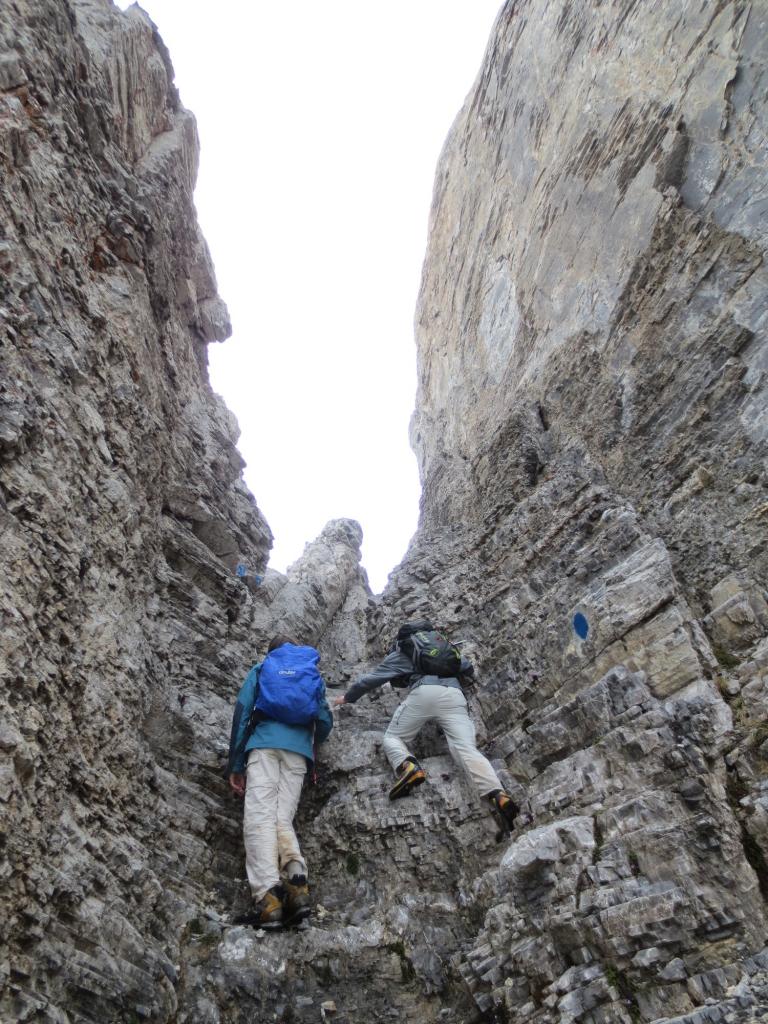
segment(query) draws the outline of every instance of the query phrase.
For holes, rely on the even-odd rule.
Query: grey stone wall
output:
[[[231,330],[191,201],[199,151],[194,119],[178,102],[167,53],[151,24],[136,7],[123,15],[105,1],[6,3],[0,11],[0,526],[0,657],[2,854],[0,1016],[4,1020],[171,1020],[177,1012],[184,948],[202,911],[231,905],[242,874],[236,802],[229,802],[222,774],[232,703],[243,676],[279,625],[317,639],[357,586],[368,592],[359,568],[359,527],[342,521],[329,526],[288,577],[269,572],[260,588],[272,533],[242,482],[237,425],[206,379],[206,346]],[[244,580],[235,575],[238,562],[251,570]]]
[[[472,641],[482,672],[476,700],[489,743],[527,803],[530,825],[478,885],[487,914],[472,951],[456,959],[481,1009],[502,1019],[572,1021],[746,1018],[767,1006],[764,987],[746,997],[748,969],[726,965],[759,952],[764,942],[766,893],[764,720],[749,702],[764,691],[766,638],[765,233],[765,4],[533,3],[503,5],[475,88],[452,128],[438,170],[417,320],[419,391],[412,429],[425,487],[421,530],[390,595],[399,609],[432,607]]]

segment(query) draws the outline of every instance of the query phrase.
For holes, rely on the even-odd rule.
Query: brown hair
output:
[[[268,648],[268,653],[273,651],[285,644],[292,644],[296,646],[296,641],[286,635],[278,634],[270,642]]]

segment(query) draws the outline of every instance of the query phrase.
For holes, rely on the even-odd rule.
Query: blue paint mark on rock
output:
[[[589,625],[585,616],[582,613],[578,612],[574,615],[573,622],[573,626],[576,633],[582,640],[586,639],[589,631]]]
[[[248,566],[244,563],[238,563],[236,567],[236,575],[241,578],[248,576]]]

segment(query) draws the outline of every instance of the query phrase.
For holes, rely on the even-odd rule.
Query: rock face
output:
[[[475,698],[490,744],[527,800],[535,828],[516,839],[483,892],[487,918],[460,966],[480,1008],[513,1020],[727,1020],[768,1006],[765,991],[742,982],[757,966],[727,966],[760,950],[765,940],[765,718],[749,704],[765,687],[766,476],[766,330],[764,104],[767,8],[763,5],[528,3],[503,6],[476,86],[453,128],[439,165],[417,321],[421,379],[412,430],[425,486],[421,530],[392,590],[396,609],[434,607],[472,642],[483,680]]]
[[[234,888],[241,875],[235,805],[227,802],[221,759],[226,748],[234,687],[279,624],[320,637],[342,604],[367,591],[359,566],[360,527],[343,521],[329,526],[287,577],[269,572],[259,588],[272,536],[242,480],[236,423],[206,381],[206,343],[228,336],[229,325],[191,202],[199,149],[193,117],[178,104],[168,57],[150,22],[135,8],[123,16],[107,2],[33,2],[4,5],[0,14],[0,345],[0,490],[2,725],[2,1010],[2,1020],[170,1020],[177,1011],[183,947],[213,888]],[[251,569],[244,579],[234,575],[239,562]]]
[[[441,155],[418,313],[419,391],[412,432],[424,483],[420,530],[382,598],[373,599],[360,566],[360,527],[345,519],[330,524],[285,576],[265,569],[272,536],[242,480],[235,422],[207,384],[206,346],[230,331],[191,202],[198,150],[193,119],[177,100],[167,51],[139,9],[121,15],[105,0],[15,0],[0,11],[0,420],[2,892],[1,1019],[57,1022],[450,1021],[725,1024],[768,1019],[768,731],[766,215],[766,73],[768,10],[764,2],[509,1],[500,10],[482,69]],[[429,614],[462,639],[479,672],[469,696],[481,743],[523,808],[511,840],[497,846],[493,822],[432,729],[416,741],[430,781],[411,798],[391,805],[380,737],[400,698],[389,686],[341,713],[298,816],[317,909],[307,930],[270,936],[228,924],[245,899],[238,805],[223,780],[230,711],[241,678],[277,630],[318,644],[329,684],[341,687],[386,650],[401,618]]]

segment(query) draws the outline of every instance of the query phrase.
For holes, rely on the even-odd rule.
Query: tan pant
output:
[[[466,771],[481,797],[503,787],[488,760],[477,750],[475,728],[468,714],[466,698],[460,689],[432,684],[423,684],[411,692],[395,712],[384,737],[383,749],[394,771],[405,759],[411,756],[408,746],[426,722],[431,719],[435,719],[445,734],[452,757]]]
[[[301,864],[306,875],[306,867],[293,826],[293,821],[298,805],[307,764],[305,757],[297,753],[275,749],[256,749],[251,751],[248,758],[243,830],[246,859],[246,868],[253,899],[258,900],[280,880],[280,870],[292,860]]]

